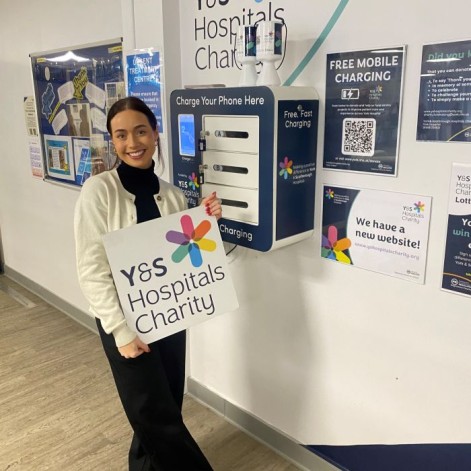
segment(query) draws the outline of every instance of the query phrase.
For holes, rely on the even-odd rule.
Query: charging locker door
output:
[[[258,207],[259,191],[259,116],[205,115],[203,119],[203,130],[206,140],[206,150],[203,154],[202,161],[204,166],[205,182],[202,188],[203,196],[215,191],[222,200],[223,217],[251,224],[258,225],[259,221]]]
[[[205,166],[205,182],[210,183],[245,188],[258,189],[259,185],[259,169],[258,154],[236,153],[232,153],[221,151],[208,150],[204,152],[203,162]]]
[[[202,197],[209,196],[212,192],[217,192],[217,196],[221,199],[222,212],[224,218],[255,225],[259,225],[258,200],[259,195],[258,190],[248,189],[205,183],[202,187]]]
[[[207,115],[203,117],[203,128],[206,139],[206,150],[215,150],[238,153],[251,153],[259,155],[259,116],[231,116]]]

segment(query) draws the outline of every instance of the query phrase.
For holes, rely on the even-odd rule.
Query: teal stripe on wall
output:
[[[343,12],[349,1],[350,0],[341,0],[339,4],[333,14],[326,26],[303,59],[293,72],[288,78],[283,85],[288,86],[292,84],[299,76],[317,52],[320,47],[328,36],[331,31]]]

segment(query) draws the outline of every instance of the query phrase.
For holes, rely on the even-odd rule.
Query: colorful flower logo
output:
[[[190,188],[194,191],[200,186],[198,182],[198,178],[194,171],[189,177],[188,176],[190,182],[189,183]]]
[[[326,190],[325,197],[330,200],[334,198],[334,192],[333,190],[329,188],[330,189]]]
[[[293,161],[288,159],[285,155],[284,160],[284,161],[279,163],[279,165],[281,169],[279,173],[280,177],[281,175],[285,180],[289,178],[287,177],[293,173],[292,164],[293,166]]]
[[[418,214],[424,212],[425,208],[425,203],[424,203],[420,201],[416,203],[414,203],[414,209]]]
[[[322,257],[338,261],[347,264],[351,264],[351,259],[343,252],[349,249],[351,245],[351,241],[347,238],[343,238],[338,241],[338,229],[334,226],[329,226],[327,236],[322,235],[322,240],[321,255]]]
[[[216,242],[212,240],[203,238],[211,228],[211,222],[208,220],[203,220],[195,229],[192,219],[189,215],[183,215],[180,220],[182,229],[182,232],[175,231],[171,230],[167,232],[166,237],[167,241],[180,245],[172,255],[172,261],[179,264],[188,254],[193,267],[200,267],[203,261],[202,259],[201,250],[211,252],[216,249]]]

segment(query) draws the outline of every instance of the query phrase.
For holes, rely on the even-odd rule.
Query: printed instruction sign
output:
[[[238,307],[238,302],[226,261],[225,254],[216,219],[207,216],[202,206],[109,233],[104,236],[105,247],[122,308],[130,328],[135,331],[144,342],[150,343],[180,331]]]
[[[162,79],[163,75],[162,70],[161,55],[159,51],[149,49],[147,50],[139,50],[126,55],[126,79],[128,96],[135,96],[145,102],[155,115],[157,120],[157,125],[159,133],[164,133],[164,126],[162,94]]]
[[[452,173],[450,185],[449,208],[447,232],[442,283],[442,289],[465,295],[471,296],[471,165],[461,164],[454,164],[452,168]]]
[[[471,142],[471,40],[436,44],[423,46],[417,128],[417,141],[448,141]]]
[[[395,176],[397,172],[397,163],[402,87],[404,67],[405,46],[385,49],[357,51],[328,54],[327,59],[324,156],[323,163],[324,168]]]
[[[328,259],[418,283],[424,283],[431,207],[431,197],[375,190],[346,188],[324,185],[321,256]]]

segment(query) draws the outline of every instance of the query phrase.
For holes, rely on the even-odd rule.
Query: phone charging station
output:
[[[170,102],[174,184],[183,190],[191,206],[197,206],[200,198],[215,192],[222,201],[223,217],[218,221],[223,241],[266,252],[290,244],[311,236],[314,228],[314,208],[318,113],[318,93],[311,87],[260,87],[185,89],[172,91]]]

